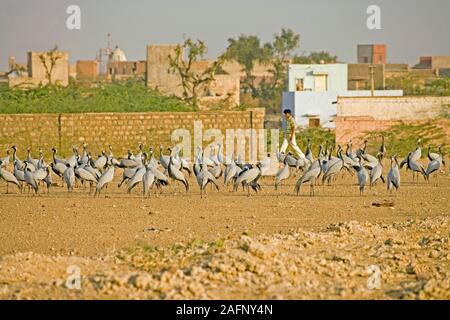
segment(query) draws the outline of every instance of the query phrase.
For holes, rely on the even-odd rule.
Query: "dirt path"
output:
[[[191,178],[191,191],[186,195],[179,184],[165,189],[161,196],[143,200],[137,192],[128,196],[124,190],[117,190],[117,183],[111,184],[105,195],[95,199],[87,195],[88,189],[77,189],[72,195],[60,187],[54,188],[49,195],[31,197],[24,194],[5,194],[4,182],[0,182],[0,255],[30,251],[41,254],[55,254],[85,256],[101,256],[142,242],[154,246],[170,246],[177,242],[185,242],[197,239],[209,241],[240,235],[244,232],[253,236],[261,234],[285,233],[297,228],[314,231],[323,230],[327,225],[343,221],[378,222],[389,223],[405,221],[411,219],[449,215],[450,176],[441,175],[437,181],[438,188],[433,181],[429,184],[422,181],[412,184],[410,174],[402,173],[402,185],[398,196],[392,196],[387,193],[383,184],[371,189],[367,188],[365,196],[360,197],[353,177],[340,178],[336,186],[317,188],[315,197],[309,197],[309,186],[305,186],[300,197],[293,196],[292,191],[296,179],[292,178],[280,190],[274,191],[270,178],[263,182],[262,194],[247,197],[245,192],[231,193],[225,190],[209,192],[206,198],[200,199],[196,182]],[[372,204],[387,202],[392,205],[377,207]]]

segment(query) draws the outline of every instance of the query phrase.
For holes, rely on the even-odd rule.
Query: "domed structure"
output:
[[[110,56],[109,62],[118,62],[127,61],[125,54],[117,45],[114,50],[112,52]]]

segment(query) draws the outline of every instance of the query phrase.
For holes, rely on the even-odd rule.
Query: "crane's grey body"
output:
[[[51,167],[54,173],[60,177],[62,178],[63,174],[66,169],[67,168],[65,164],[59,162],[57,163],[51,163]]]
[[[113,180],[114,177],[115,167],[114,165],[109,165],[103,173],[101,177],[99,179],[97,184],[96,189],[94,196],[96,195],[100,195],[101,192],[104,187]]]
[[[145,167],[145,171],[144,175],[142,179],[143,187],[143,197],[147,197],[149,194],[151,188],[155,182],[156,181],[152,166],[150,164]]]
[[[371,187],[374,186],[374,185],[378,179],[381,179],[383,182],[384,184],[385,180],[382,174],[383,168],[381,161],[370,171],[370,185]],[[380,159],[382,157],[381,153],[380,155]]]
[[[221,164],[219,164],[207,169],[214,177],[216,179],[220,178],[220,177],[222,174],[222,169]]]
[[[286,162],[286,159],[284,165],[279,171],[278,171],[275,177],[275,190],[277,190],[279,185],[283,181],[288,179],[290,175],[289,166]]]
[[[2,160],[0,160],[0,179],[3,179],[6,183],[7,189],[6,193],[8,193],[8,186],[9,184],[13,184],[17,186],[19,189],[20,192],[21,188],[21,187],[19,182],[15,176],[10,172],[3,168],[2,164],[3,164]]]
[[[359,167],[355,168],[355,169],[357,172],[358,183],[359,187],[360,195],[363,195],[366,183],[367,183],[369,175],[364,165],[360,164]]]
[[[150,163],[150,168],[152,172],[155,177],[155,182],[158,188],[159,188],[164,185],[164,186],[169,184],[169,178],[161,171],[156,167],[151,166],[151,164]]]
[[[108,161],[108,158],[104,152],[102,152],[102,154],[94,161],[93,166],[94,168],[98,170],[103,171]]]
[[[422,165],[419,163],[413,160],[413,158],[412,156],[408,158],[408,166],[413,172],[413,182],[414,180],[414,173],[418,173],[422,174],[425,178],[425,171]],[[418,176],[417,179],[418,181]]]
[[[133,167],[135,168],[126,168],[124,169],[122,175],[122,179],[120,183],[119,181],[118,187],[120,188],[124,182],[126,182],[130,180],[135,174],[139,168],[137,167]]]
[[[420,160],[422,154],[421,153],[421,149],[420,142],[421,144],[421,139],[418,139],[417,141],[417,145],[416,149],[412,152],[410,157],[408,158],[414,162],[416,162]]]
[[[21,165],[16,159],[14,163],[13,174],[18,181],[21,182],[26,182],[25,178],[25,174],[24,170],[21,169]],[[22,162],[23,166],[26,166],[23,164]]]
[[[92,191],[92,187],[95,182],[95,185],[98,181],[98,179],[96,175],[86,169],[86,167],[76,167],[74,170],[76,176],[82,181],[88,182],[90,186],[90,192]]]
[[[24,177],[25,181],[29,187],[30,186],[35,192],[35,194],[37,194],[39,190],[38,182],[37,181],[35,177],[33,172],[28,168],[28,164],[29,165],[27,161],[24,161],[25,166],[24,171]]]
[[[139,183],[141,183],[142,182],[144,175],[146,172],[146,167],[144,166],[142,166],[138,168],[132,178],[128,181],[128,185],[127,188],[129,194],[135,186],[136,187]]]
[[[29,167],[34,169],[33,172],[38,168],[39,159],[36,159],[32,158],[31,153],[31,149],[32,148],[28,147],[27,152],[27,160]]]
[[[324,184],[326,180],[327,181],[329,185],[331,183],[331,179],[337,175],[342,169],[344,166],[344,161],[340,158],[335,158],[333,159],[328,161],[327,166],[327,170],[323,173],[322,180],[322,184]]]
[[[202,198],[204,193],[205,195],[206,193],[206,186],[210,183],[212,183],[215,187],[217,191],[219,191],[219,187],[216,179],[213,174],[209,171],[207,165],[203,161],[200,172],[196,175],[196,179],[198,184],[200,188],[200,194]]]
[[[396,157],[394,156],[395,157],[391,157],[391,162],[390,169],[387,176],[387,190],[391,192],[394,188],[398,190],[400,186],[400,176],[399,165],[398,165]]]
[[[247,187],[248,195],[250,195],[250,193],[249,189],[252,185],[256,187],[258,180],[261,176],[261,173],[260,164],[259,162],[255,168],[254,168],[242,170],[237,177],[234,183],[234,190],[237,191],[239,185],[242,184],[243,188]],[[252,188],[256,191],[254,187],[252,187]]]
[[[49,194],[50,190],[50,186],[51,188],[53,184],[52,174],[51,176],[51,170],[50,166],[47,166],[47,175],[43,181],[44,181],[47,187],[47,191]]]
[[[6,152],[7,154],[8,155],[3,158],[0,158],[0,168],[7,168],[10,162],[10,153],[8,148]]]
[[[232,161],[226,168],[224,174],[224,185],[227,186],[229,185],[230,181],[231,181],[237,177],[237,176],[242,170],[240,167],[239,168],[233,159]]]
[[[185,187],[186,192],[190,191],[189,190],[189,184],[187,180],[183,174],[179,169],[174,166],[173,162],[173,158],[174,157],[170,156],[168,166],[168,171],[169,177],[177,181],[178,181],[182,182]]]
[[[307,147],[305,153],[305,157],[309,162],[311,165],[314,161],[314,158],[312,152],[312,148],[310,139],[307,139]]]
[[[301,190],[301,187],[303,183],[310,182],[310,196],[311,196],[315,195],[314,188],[314,183],[321,173],[321,164],[322,158],[318,158],[315,162],[313,162],[309,168],[298,180],[295,186],[294,191],[297,195],[299,195]]]
[[[425,175],[424,175],[427,181],[428,180],[429,182],[429,178],[432,173],[437,172],[435,173],[439,172],[440,169],[443,163],[442,162],[442,157],[440,156],[435,159],[429,162],[429,163],[426,170],[425,171]]]
[[[64,171],[63,176],[64,183],[66,184],[67,188],[69,191],[73,191],[75,184],[75,174],[74,169],[68,161],[67,165],[67,169]]]
[[[48,173],[47,172],[47,168],[38,168],[40,169],[36,169],[36,171],[34,173],[35,178],[38,182],[44,180],[46,177]]]

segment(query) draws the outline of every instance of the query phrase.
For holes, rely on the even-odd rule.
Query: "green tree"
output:
[[[304,55],[298,55],[293,57],[292,62],[294,64],[311,64],[311,61],[309,57]]]
[[[197,72],[192,69],[193,63],[203,58],[207,51],[207,47],[203,41],[199,40],[196,42],[189,38],[181,45],[178,44],[173,55],[169,55],[169,72],[175,73],[179,75],[181,79],[181,83],[183,90],[183,99],[194,107],[198,108],[198,98],[201,90],[206,91],[211,83],[215,79],[215,75],[221,71],[224,60],[224,56],[221,56],[202,72]],[[184,53],[187,52],[187,59],[184,59]]]
[[[254,83],[255,78],[252,74],[253,69],[256,62],[262,62],[264,58],[263,49],[261,46],[260,39],[256,36],[250,35],[250,36],[241,34],[236,40],[232,38],[228,39],[228,46],[224,55],[227,60],[234,60],[240,64],[245,75],[243,82],[241,86],[245,93],[250,91],[254,96],[256,93],[256,89]]]
[[[308,55],[307,56],[303,55],[295,56],[293,59],[292,63],[297,64],[319,64],[323,62],[324,63],[336,63],[339,57],[331,55],[329,52],[325,51],[320,51],[318,52],[312,52]]]
[[[300,36],[296,34],[290,29],[283,28],[279,34],[275,34],[273,41],[262,44],[259,38],[253,35],[241,35],[236,39],[228,39],[229,44],[225,54],[227,59],[237,61],[242,67],[242,71],[246,74],[241,85],[244,93],[251,92],[253,97],[259,99],[263,105],[268,106],[274,104],[279,104],[278,101],[281,97],[281,93],[285,87],[286,68],[293,51],[298,48],[300,40]],[[253,68],[257,62],[261,63],[267,66],[272,76],[262,80],[257,86],[255,83],[255,78],[253,74]]]
[[[283,28],[280,34],[276,34],[272,43],[268,43],[264,46],[265,50],[263,50],[264,54],[264,60],[270,64],[271,68],[270,72],[271,72],[273,76],[272,83],[272,88],[275,89],[282,87],[284,87],[285,83],[286,69],[289,59],[295,49],[296,50],[299,46],[300,40],[300,36],[296,34],[290,29],[285,29]]]

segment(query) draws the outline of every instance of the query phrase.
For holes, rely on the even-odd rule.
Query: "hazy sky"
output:
[[[361,43],[385,43],[388,47],[388,62],[417,63],[419,55],[450,55],[450,0],[271,0],[81,0],[0,0],[0,70],[6,70],[8,56],[15,55],[19,61],[26,62],[26,52],[30,50],[48,50],[58,43],[59,49],[70,51],[70,60],[94,59],[99,47],[106,45],[106,33],[111,32],[113,45],[118,44],[125,52],[129,60],[145,59],[145,46],[150,43],[174,43],[182,41],[183,36],[204,39],[209,47],[209,56],[214,56],[223,51],[227,44],[228,38],[237,36],[241,33],[259,35],[265,42],[283,27],[291,28],[302,37],[299,52],[326,50],[336,54],[342,62],[356,62],[356,44]],[[382,29],[370,31],[366,26],[366,8],[374,3],[381,8]],[[66,25],[66,9],[71,3],[81,7],[81,30],[67,30]]]

